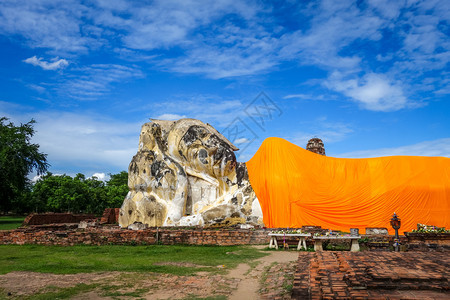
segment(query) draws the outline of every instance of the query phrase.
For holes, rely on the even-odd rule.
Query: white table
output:
[[[278,249],[277,237],[299,237],[299,242],[297,248],[297,250],[300,250],[302,246],[303,246],[305,250],[307,249],[306,246],[306,237],[310,237],[311,235],[310,233],[294,234],[273,233],[272,233],[267,234],[271,237],[269,245],[269,248],[274,248]]]
[[[351,247],[350,251],[352,252],[356,252],[360,251],[360,248],[358,240],[362,237],[360,236],[319,236],[317,237],[313,237],[314,243],[314,250],[317,251],[323,251],[322,242],[323,240],[350,239],[351,241]]]

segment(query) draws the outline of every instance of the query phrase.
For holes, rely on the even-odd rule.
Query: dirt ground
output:
[[[241,264],[224,275],[205,272],[198,272],[193,276],[180,276],[168,274],[111,272],[107,273],[85,273],[65,275],[35,273],[31,272],[12,272],[0,276],[0,287],[2,294],[8,299],[21,298],[25,296],[47,293],[68,292],[57,296],[63,298],[80,299],[200,299],[204,298],[233,299],[289,299],[293,281],[298,252],[294,251],[271,251],[269,255],[247,264]],[[190,263],[189,267],[202,267]],[[217,266],[217,268],[226,268],[226,266]],[[50,299],[53,294],[48,294]]]

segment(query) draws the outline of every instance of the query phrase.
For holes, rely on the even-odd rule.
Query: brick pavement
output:
[[[296,271],[297,264],[296,260],[291,262],[287,263],[274,264],[268,267],[266,271],[264,276],[260,279],[260,288],[259,292],[261,300],[287,300],[291,299],[291,292],[294,275]]]
[[[294,281],[292,299],[450,299],[450,257],[447,252],[338,252],[324,251],[313,253],[300,253]]]

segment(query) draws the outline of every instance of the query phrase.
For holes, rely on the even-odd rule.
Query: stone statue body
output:
[[[189,226],[198,225],[248,223],[262,224],[262,212],[258,201],[248,179],[247,169],[245,163],[237,163],[234,151],[239,150],[210,125],[194,119],[182,119],[177,121],[154,120],[143,125],[140,136],[138,152],[133,158],[129,166],[129,191],[120,210],[119,223],[121,227],[126,227],[136,222],[140,222],[152,226]]]

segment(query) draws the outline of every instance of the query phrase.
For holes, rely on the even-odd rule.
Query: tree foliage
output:
[[[39,152],[39,145],[31,143],[31,139],[35,132],[33,126],[35,122],[33,119],[28,123],[17,126],[10,122],[4,117],[0,117],[0,209],[4,211],[9,211],[14,203],[21,199],[29,186],[29,182],[27,175],[35,169],[39,175],[45,173],[49,166],[47,162],[47,155]]]
[[[86,178],[85,175],[79,173],[74,177],[66,175],[55,175],[48,173],[40,178],[31,189],[27,210],[30,211],[42,212],[46,211],[59,212],[90,213],[101,214],[105,208],[114,207],[120,207],[128,191],[128,176],[127,172],[123,171],[118,174],[110,174],[111,179],[105,183],[95,178]]]
[[[31,143],[31,139],[35,132],[32,126],[36,123],[33,119],[28,123],[15,126],[6,118],[0,117],[0,210],[5,212],[12,211],[20,213],[49,211],[56,212],[92,213],[101,214],[105,208],[113,207],[120,207],[128,191],[128,174],[124,171],[117,174],[110,174],[110,180],[103,182],[94,177],[88,178],[80,173],[73,177],[66,175],[55,175],[46,172],[49,166],[47,162],[47,155],[39,152],[39,145]],[[34,169],[38,175],[45,174],[33,185],[27,177]]]

